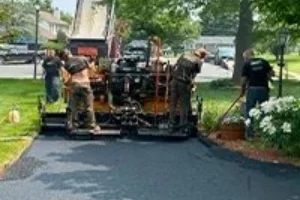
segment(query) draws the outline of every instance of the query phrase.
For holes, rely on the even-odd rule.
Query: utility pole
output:
[[[38,40],[39,34],[38,36],[39,30],[39,16],[40,8],[39,1],[37,0],[35,6],[36,15],[36,19],[35,36],[35,47],[34,64],[34,79],[38,78],[37,77],[37,65],[38,49]]]

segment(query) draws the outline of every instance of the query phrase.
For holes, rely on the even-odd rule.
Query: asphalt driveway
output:
[[[5,180],[0,183],[0,200],[7,200],[128,200],[296,200],[300,199],[300,169],[289,166],[262,163],[247,159],[239,155],[217,147],[208,148],[196,139],[178,142],[117,140],[107,141],[70,141],[57,137],[43,137],[35,141],[32,147],[20,161],[8,173]]]

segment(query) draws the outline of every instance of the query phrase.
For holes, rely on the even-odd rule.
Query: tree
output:
[[[26,2],[19,0],[20,1],[14,0],[15,1],[9,0],[2,0],[0,3],[0,27],[2,28],[0,31],[0,40],[3,42],[12,42],[21,35],[33,35],[34,33],[34,21],[35,23],[34,16],[30,13],[32,13],[31,5]]]
[[[72,24],[73,18],[73,17],[70,13],[61,11],[61,20],[62,20],[66,22],[70,25]]]
[[[194,37],[196,35],[195,32],[199,33],[199,26],[195,26],[195,23],[191,23],[190,13],[189,10],[192,4],[184,3],[184,0],[166,0],[146,1],[124,0],[118,0],[116,8],[117,18],[122,20],[126,22],[129,26],[130,30],[127,35],[128,38],[146,38],[155,35],[160,37],[166,43],[179,42],[184,42],[188,38]]]
[[[260,13],[262,13],[267,16],[275,22],[284,25],[300,25],[300,15],[299,8],[300,10],[300,5],[298,0],[287,0],[289,1],[283,0],[270,1],[266,0],[253,0],[253,1],[257,7]]]
[[[252,41],[254,23],[253,20],[253,9],[252,0],[211,0],[206,3],[202,12],[204,15],[204,21],[207,20],[209,21],[219,19],[219,21],[212,22],[208,25],[210,30],[213,24],[217,25],[221,25],[225,28],[229,25],[224,24],[225,17],[226,17],[232,20],[231,23],[237,22],[237,24],[234,28],[230,33],[236,32],[235,47],[236,52],[235,59],[235,63],[234,70],[232,78],[234,82],[238,84],[240,82],[241,74],[243,63],[243,57],[242,55],[245,50],[253,46],[253,39]],[[223,20],[223,23],[219,24],[220,20]],[[227,31],[221,30],[220,32],[225,32]],[[206,16],[209,19],[205,19]]]
[[[63,31],[59,30],[57,34],[57,39],[56,39],[58,43],[62,44],[62,45],[66,46],[68,42],[68,37],[67,36]]]
[[[228,36],[235,35],[237,31],[237,29],[239,18],[239,0],[212,0],[208,2],[207,2],[204,7],[203,9],[199,14],[200,19],[201,17],[202,35],[223,35]]]
[[[242,55],[245,50],[251,47],[252,47],[252,42],[253,24],[254,26],[253,17],[253,12],[252,7],[251,0],[241,0],[240,3],[239,17],[239,21],[238,30],[236,36],[236,49],[235,62],[233,75],[232,80],[237,84],[241,83],[240,82],[241,75],[243,63],[243,55]]]
[[[28,4],[32,5],[32,6],[38,3],[40,6],[42,11],[48,12],[52,13],[54,10],[53,6],[51,5],[53,5],[52,2],[53,4],[52,0],[28,0]]]
[[[270,1],[264,0],[252,0],[257,9],[264,21],[264,25],[260,27],[260,31],[262,31],[261,38],[265,41],[270,41],[271,45],[269,46],[272,52],[275,56],[278,37],[278,33],[280,29],[284,28],[288,30],[290,35],[289,46],[296,45],[300,38],[299,32],[300,30],[300,12],[299,14],[300,5],[298,1],[296,0],[283,1],[283,0]]]
[[[42,46],[43,49],[53,49],[57,51],[60,51],[64,49],[65,48],[64,44],[61,43],[48,41],[49,42],[44,43]]]

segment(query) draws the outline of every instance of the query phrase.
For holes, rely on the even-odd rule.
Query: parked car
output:
[[[205,56],[204,62],[214,62],[215,58],[215,55],[213,53],[209,52],[208,53],[206,57]]]
[[[19,62],[30,63],[34,62],[35,51],[34,50],[30,50],[13,48],[2,48],[4,47],[0,48],[0,65],[3,64],[5,64],[7,62],[13,62],[11,61]],[[40,63],[43,59],[45,55],[45,51],[41,51],[43,50],[39,51],[38,52],[37,59],[37,63]]]
[[[235,48],[229,47],[219,47],[216,52],[215,57],[215,65],[219,65],[225,68],[228,68],[227,63],[231,63],[234,61],[235,53]]]

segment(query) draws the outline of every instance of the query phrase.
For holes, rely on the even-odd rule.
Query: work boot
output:
[[[68,122],[67,124],[67,128],[70,132],[71,131],[75,129],[78,128],[78,123],[73,123],[73,124]]]
[[[97,133],[101,131],[101,130],[100,126],[96,125],[92,125],[94,126],[90,126],[90,128],[89,132],[92,133]]]

